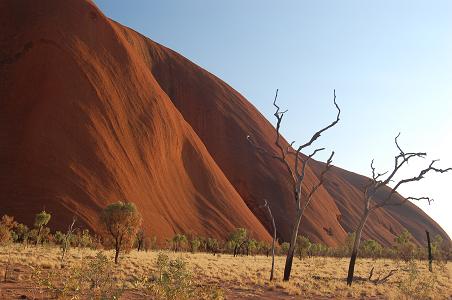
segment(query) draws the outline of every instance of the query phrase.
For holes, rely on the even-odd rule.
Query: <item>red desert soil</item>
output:
[[[147,233],[164,239],[178,232],[223,238],[236,226],[249,228],[257,239],[269,239],[270,221],[260,207],[264,198],[269,199],[277,224],[279,237],[288,238],[294,211],[290,187],[282,165],[255,152],[245,138],[249,134],[267,151],[274,151],[274,128],[243,96],[218,78],[173,51],[150,40],[136,32],[109,19],[90,1],[70,0],[20,1],[9,0],[0,2],[0,150],[0,214],[14,215],[20,222],[32,223],[35,212],[44,208],[52,213],[51,228],[65,228],[74,214],[93,230],[99,230],[98,213],[106,204],[120,200],[135,201],[143,215]],[[353,229],[360,211],[360,190],[365,177],[335,167],[328,177],[328,182],[318,192],[302,223],[302,233],[314,240],[333,246],[343,242],[347,232]],[[364,238],[373,238],[386,245],[406,227],[420,244],[424,241],[424,230],[447,237],[446,233],[430,218],[414,205],[384,209],[370,217]],[[323,163],[313,162],[307,172],[305,190],[316,182]]]

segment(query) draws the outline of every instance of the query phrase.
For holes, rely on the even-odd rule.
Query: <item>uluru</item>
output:
[[[2,142],[0,149],[0,214],[14,215],[18,221],[32,225],[36,212],[44,209],[53,213],[52,228],[64,230],[74,215],[87,228],[95,232],[99,231],[99,212],[105,205],[118,201],[133,201],[142,213],[144,231],[162,240],[178,233],[200,235],[224,239],[237,227],[247,228],[256,239],[269,241],[271,237],[271,222],[263,207],[263,199],[268,199],[273,212],[280,241],[288,241],[294,215],[291,187],[281,163],[268,159],[251,147],[246,138],[249,133],[266,151],[276,153],[274,126],[242,95],[220,79],[177,53],[104,15],[93,2],[72,0],[20,1],[9,0],[0,2],[0,135]],[[348,234],[356,227],[362,207],[361,197],[367,177],[333,166],[313,200],[301,222],[301,233],[313,241],[335,246],[342,244]],[[444,230],[418,207],[409,202],[399,207],[385,207],[369,217],[363,236],[391,246],[395,237],[406,229],[412,234],[417,244],[425,244],[425,230],[449,240]],[[312,161],[307,167],[303,188],[305,192],[318,181],[325,163]]]

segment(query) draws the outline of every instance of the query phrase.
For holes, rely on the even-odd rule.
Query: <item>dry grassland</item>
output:
[[[268,282],[271,259],[264,256],[234,257],[224,254],[216,255],[201,253],[197,254],[166,252],[172,258],[180,257],[186,261],[196,283],[200,285],[216,285],[222,289],[226,299],[358,299],[366,298],[377,299],[452,299],[452,264],[434,264],[434,272],[430,274],[425,261],[417,261],[411,264],[382,259],[375,260],[367,259],[358,259],[355,273],[356,279],[352,287],[347,287],[345,281],[348,263],[347,259],[314,257],[301,260],[295,259],[290,282],[281,281],[284,265],[284,257],[276,257],[276,281]],[[61,250],[55,247],[25,247],[15,245],[0,249],[0,275],[3,282],[5,267],[8,266],[7,281],[0,284],[0,298],[5,299],[17,297],[44,298],[37,289],[32,277],[33,269],[43,269],[50,273],[61,268],[60,260]],[[119,265],[114,267],[114,281],[123,283],[127,289],[122,299],[144,299],[135,290],[137,281],[156,272],[154,265],[158,252],[132,252],[122,257]],[[66,264],[73,265],[94,258],[98,251],[89,249],[71,249],[67,256]],[[372,279],[382,278],[391,270],[397,270],[385,283],[376,284],[368,280],[369,272],[374,267]],[[114,253],[106,251],[107,256],[112,259]]]

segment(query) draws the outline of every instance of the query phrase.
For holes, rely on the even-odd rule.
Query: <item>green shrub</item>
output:
[[[33,282],[41,289],[51,292],[55,298],[82,299],[119,299],[124,290],[123,287],[118,287],[113,277],[113,265],[103,253],[99,252],[94,258],[83,260],[80,264],[73,266],[67,266],[62,269],[45,270],[41,268],[36,269],[33,273]]]
[[[111,204],[104,208],[101,215],[101,220],[105,227],[105,234],[104,245],[115,250],[115,262],[117,265],[120,251],[130,251],[133,246],[134,241],[142,221],[141,216],[134,204],[130,202],[119,202],[121,201]]]
[[[27,244],[28,244],[29,234],[29,229],[26,225],[19,223],[14,230],[16,234],[16,241],[20,243]]]
[[[244,245],[246,242],[248,238],[248,233],[246,229],[244,228],[236,228],[229,236],[227,241],[230,249],[232,250],[234,256],[238,255],[241,250],[242,254],[244,251]]]
[[[199,247],[200,249],[201,243],[201,242],[199,238],[195,237],[194,237],[190,240],[190,244],[191,252],[193,253],[198,252]]]
[[[43,230],[45,225],[47,225],[51,218],[51,214],[46,212],[47,211],[43,210],[35,216],[35,221],[34,225],[37,230],[35,238],[35,244],[37,245],[40,243],[43,236]],[[46,234],[50,233],[50,229],[46,230],[45,230],[44,234]]]
[[[181,250],[185,249],[188,241],[185,235],[181,234],[178,234],[174,235],[171,241],[172,243],[172,247],[175,252],[179,252]]]
[[[280,247],[279,251],[280,255],[287,255],[290,245],[288,242],[283,242]]]
[[[207,251],[213,253],[215,255],[219,250],[219,244],[218,240],[217,240],[213,238],[208,238],[206,242],[206,245]]]
[[[416,261],[410,260],[407,265],[407,276],[402,279],[399,284],[398,287],[402,294],[409,299],[432,299],[435,295],[435,287],[437,284],[437,277],[436,273],[426,271],[422,272],[418,267]]]
[[[160,252],[157,257],[154,266],[157,271],[157,274],[151,276],[138,285],[144,289],[145,294],[155,299],[183,300],[186,299],[223,299],[223,294],[221,289],[213,285],[205,286],[199,286],[195,284],[192,275],[187,266],[187,262],[180,258],[170,259],[167,254]]]
[[[374,259],[381,256],[382,251],[382,247],[379,243],[374,240],[364,240],[361,246],[360,252],[361,256],[366,257],[374,258]]]
[[[296,245],[296,252],[300,260],[307,255],[311,247],[311,243],[309,239],[307,237],[303,236],[297,236]]]
[[[415,246],[411,241],[412,238],[410,233],[406,230],[404,230],[400,235],[395,238],[396,248],[398,257],[403,260],[407,262],[413,259],[415,254],[416,247]]]
[[[323,244],[319,243],[313,243],[311,246],[309,251],[311,256],[323,256],[327,255],[329,250],[327,246]]]

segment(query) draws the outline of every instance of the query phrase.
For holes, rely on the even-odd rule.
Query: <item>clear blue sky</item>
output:
[[[391,167],[396,150],[393,141],[394,136],[401,130],[400,144],[408,151],[427,151],[430,158],[441,158],[439,165],[452,167],[452,1],[397,1],[393,0],[383,1],[344,0],[340,1],[286,1],[254,0],[204,1],[95,0],[96,3],[107,16],[178,52],[224,80],[246,97],[274,124],[271,102],[276,88],[280,90],[280,103],[289,110],[283,126],[283,133],[288,140],[305,141],[315,130],[331,121],[336,113],[332,104],[332,92],[336,88],[339,103],[343,111],[341,123],[322,137],[318,144],[336,151],[334,164],[368,176],[370,159],[375,158],[377,166],[384,170]],[[419,205],[452,236],[452,197],[449,186],[452,182],[452,173],[440,176],[431,176],[422,182],[405,186],[400,192],[406,196],[432,196],[436,201],[431,205]],[[403,175],[412,175],[417,167],[422,167],[429,161],[421,161],[420,165],[414,164]]]

